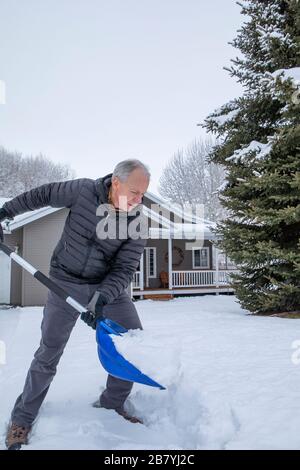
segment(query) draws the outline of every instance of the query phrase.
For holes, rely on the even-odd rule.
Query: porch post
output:
[[[127,289],[131,299],[133,299],[133,282],[131,282],[128,287]]]
[[[168,237],[168,275],[169,285],[169,289],[172,289],[172,241],[171,234],[169,239]]]
[[[140,264],[140,274],[139,285],[139,289],[142,291],[144,288],[144,250],[142,254],[141,253]]]
[[[215,254],[216,272],[216,285],[217,295],[219,295],[218,289],[219,287],[219,250],[216,246],[215,248]]]
[[[212,269],[215,270],[216,268],[216,248],[213,242],[214,241],[209,241],[211,242],[212,250]]]

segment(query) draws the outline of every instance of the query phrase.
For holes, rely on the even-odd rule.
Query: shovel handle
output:
[[[17,254],[10,248],[6,245],[0,241],[0,250],[2,251],[28,272],[34,276],[37,280],[71,306],[80,313],[86,312],[89,310],[83,306],[74,299],[68,295],[68,293],[45,275],[30,264]]]

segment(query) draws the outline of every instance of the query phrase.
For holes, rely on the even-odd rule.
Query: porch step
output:
[[[168,300],[173,299],[174,296],[171,294],[145,294],[147,295],[143,295],[144,299],[161,300]]]

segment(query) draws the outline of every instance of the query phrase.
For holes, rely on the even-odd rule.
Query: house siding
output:
[[[149,239],[147,243],[147,247],[156,247],[156,258],[157,274],[156,278],[149,278],[149,288],[156,288],[160,287],[160,271],[167,271],[167,265],[164,261],[164,257],[167,252],[168,246],[168,240]],[[146,256],[144,251],[144,283],[146,287]]]
[[[23,255],[26,260],[43,273],[48,276],[50,260],[54,249],[61,235],[65,221],[69,211],[68,209],[63,209],[35,221],[29,224],[24,227],[24,232]],[[24,271],[22,279],[22,306],[44,305],[47,297],[47,288],[42,285],[30,274]]]
[[[199,270],[197,269],[193,269],[192,250],[186,250],[186,243],[191,241],[184,240],[178,239],[172,239],[173,257],[173,270],[176,271],[187,270],[185,271]],[[157,278],[149,278],[149,288],[157,288],[161,286],[160,278],[160,274],[162,270],[168,272],[168,261],[166,260],[166,256],[168,253],[168,240],[149,239],[147,243],[147,247],[156,247],[156,252],[157,274]],[[212,249],[212,245],[209,240],[204,240],[203,247],[209,247],[209,268],[203,268],[203,270],[209,270],[213,269]],[[184,257],[178,266],[175,266],[180,260],[176,252],[176,247],[182,250]],[[144,273],[145,287],[146,285],[146,258],[144,253]],[[202,247],[201,245],[198,247]]]
[[[15,262],[11,260],[11,275],[10,298],[10,303],[13,305],[21,305],[22,301],[22,268]],[[4,238],[4,242],[12,249],[16,251],[18,255],[22,256],[23,250],[23,228],[21,228],[11,234],[7,234]]]

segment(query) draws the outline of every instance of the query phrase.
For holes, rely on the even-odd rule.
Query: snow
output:
[[[240,110],[238,109],[230,111],[226,114],[221,115],[213,118],[214,121],[220,126],[230,121],[236,117]]]
[[[221,185],[218,187],[216,192],[219,193],[225,191],[225,190],[228,186],[228,180],[224,180],[226,181],[223,181]]]
[[[47,206],[35,210],[23,213],[24,214],[17,215],[12,219],[5,219],[4,224],[5,228],[11,232],[33,221],[50,214],[61,210],[61,208],[55,208]],[[4,203],[12,199],[6,198],[0,197],[0,209],[4,204]]]
[[[192,223],[183,223],[185,224],[177,223],[173,223],[173,226],[170,228],[165,229],[165,228],[150,227],[149,232],[152,240],[155,238],[160,239],[167,239],[171,238],[180,239],[193,239],[197,238],[198,240],[209,239],[213,240],[217,237],[211,230],[217,227],[215,223],[211,222],[211,225],[200,223],[190,224]]]
[[[241,309],[234,296],[207,296],[175,299],[167,302],[146,300],[135,302],[145,330],[131,332],[116,340],[117,348],[145,372],[151,373],[153,378],[167,387],[166,391],[135,384],[129,403],[145,421],[145,426],[129,423],[113,411],[93,408],[90,404],[97,398],[101,388],[105,383],[106,374],[98,361],[94,332],[79,320],[72,334],[33,430],[30,443],[25,449],[269,449],[300,449],[300,424],[299,385],[300,377],[298,320],[251,316]],[[0,309],[0,339],[6,346],[6,364],[0,366],[0,447],[4,448],[5,431],[14,402],[21,389],[34,352],[39,342],[42,307],[33,307],[5,309]]]
[[[247,146],[241,149],[236,150],[232,156],[226,158],[227,161],[231,161],[238,162],[239,160],[243,161],[248,155],[249,152],[258,152],[256,156],[257,159],[261,159],[268,155],[271,152],[272,148],[272,144],[273,143],[269,142],[266,144],[259,142],[254,140]]]
[[[284,26],[280,21],[277,25],[273,24],[265,25],[263,27],[258,24],[257,29],[261,37],[260,41],[262,50],[263,50],[267,53],[271,52],[270,51],[270,39],[275,39],[279,41],[286,46],[292,46],[292,40],[291,35],[283,31]]]
[[[285,80],[290,79],[297,84],[300,82],[300,67],[294,67],[296,68],[284,69],[279,69],[271,74],[274,78],[276,78],[282,76]]]
[[[294,67],[287,69],[279,69],[271,73],[266,73],[264,81],[268,84],[269,82],[273,90],[273,94],[280,102],[284,98],[282,94],[283,90],[277,86],[276,79],[281,83],[290,80],[292,87],[294,91],[291,98],[291,102],[286,104],[281,110],[282,115],[290,109],[290,104],[299,104],[300,71],[300,67]],[[278,122],[278,126],[287,126],[292,124],[292,121],[283,116]]]
[[[208,117],[205,121],[210,122],[216,124],[219,126],[221,126],[231,121],[237,116],[241,109],[237,108],[236,109],[236,105],[235,101],[231,101],[227,103],[227,104],[215,109]],[[232,108],[234,109],[229,109]]]

